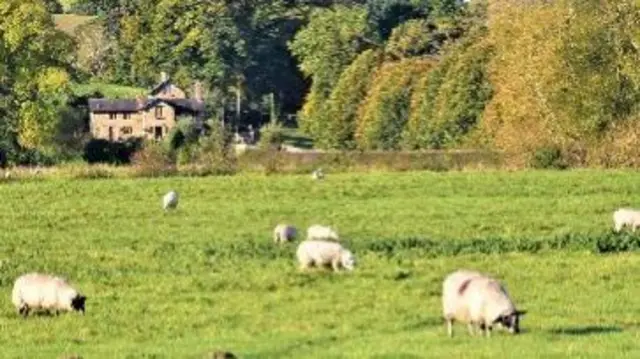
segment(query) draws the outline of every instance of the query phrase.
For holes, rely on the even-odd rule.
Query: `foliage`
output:
[[[170,152],[164,147],[160,141],[148,140],[143,144],[141,149],[134,154],[131,161],[135,171],[136,175],[143,177],[152,177],[170,175],[175,173],[176,169],[175,164],[175,160]]]
[[[342,74],[327,101],[323,121],[324,126],[315,143],[319,148],[351,148],[355,147],[354,139],[357,111],[359,105],[365,98],[374,69],[378,66],[382,59],[380,52],[373,50],[366,50],[360,54]]]
[[[279,148],[282,144],[284,140],[283,135],[283,127],[276,122],[272,122],[260,128],[260,138],[258,146],[264,149],[273,148]]]
[[[312,79],[312,86],[306,98],[304,107],[299,114],[299,121],[303,130],[313,138],[320,138],[325,132],[325,109],[323,103],[327,99],[338,80],[343,69],[348,66],[357,55],[358,48],[356,40],[362,36],[366,29],[366,12],[364,8],[359,6],[350,7],[342,6],[335,6],[328,9],[318,9],[312,12],[308,25],[295,34],[293,41],[289,45],[292,52],[299,60],[299,66],[304,75]]]
[[[475,36],[471,36],[454,45],[447,53],[434,70],[424,75],[415,89],[411,102],[411,114],[403,135],[403,146],[409,149],[454,147],[460,144],[465,135],[475,128],[483,113],[486,103],[490,100],[492,92],[491,85],[488,80],[487,65],[491,57],[491,47],[485,40],[484,31],[476,30]]]
[[[413,58],[402,60],[398,62],[389,62],[384,64],[376,71],[368,92],[358,111],[358,117],[355,137],[359,148],[364,149],[371,149],[388,150],[397,149],[400,143],[402,132],[405,126],[409,113],[409,108],[412,88],[415,84],[415,79],[420,75],[434,68],[434,61],[427,59]]]
[[[0,125],[0,145],[10,157],[19,156],[19,151],[23,149],[51,152],[53,134],[69,93],[69,69],[72,41],[67,36],[55,30],[51,16],[41,1],[31,0],[7,0],[0,3],[0,116],[3,120]]]

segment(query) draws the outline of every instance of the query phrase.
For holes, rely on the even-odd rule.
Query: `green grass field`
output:
[[[632,172],[576,171],[568,172],[526,172],[331,174],[322,182],[312,182],[308,176],[251,176],[188,178],[85,180],[39,180],[0,183],[1,210],[0,267],[0,336],[2,358],[54,358],[75,353],[87,358],[199,358],[216,349],[227,349],[242,358],[578,358],[640,358],[640,300],[635,274],[640,271],[640,257],[637,253],[599,254],[587,247],[568,250],[482,254],[482,245],[470,246],[456,256],[440,256],[424,248],[396,247],[384,249],[387,243],[426,239],[446,245],[466,240],[499,238],[521,242],[571,233],[577,236],[611,236],[611,213],[617,206],[640,204],[640,176]],[[491,338],[469,337],[463,324],[455,326],[455,338],[448,338],[441,317],[441,282],[446,274],[462,266],[492,273],[504,281],[518,306],[529,311],[522,321],[523,334],[515,337],[497,331]],[[294,261],[295,244],[276,247],[271,242],[271,228],[281,220],[296,224],[302,232],[312,223],[335,224],[347,246],[354,249],[359,266],[353,273],[299,272]],[[10,301],[11,288],[17,275],[36,270],[66,275],[88,296],[86,317],[72,312],[58,317],[40,316],[19,318]],[[178,210],[165,214],[161,209],[161,196],[173,187],[182,194]]]

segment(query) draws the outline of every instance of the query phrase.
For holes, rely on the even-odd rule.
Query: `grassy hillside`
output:
[[[87,83],[85,84],[72,84],[72,90],[76,96],[84,96],[93,93],[97,91],[103,94],[107,98],[122,99],[131,98],[135,98],[136,95],[145,95],[148,91],[147,89],[141,88],[118,85],[106,83]]]
[[[640,204],[637,173],[578,171],[570,172],[403,173],[329,175],[324,182],[312,182],[308,176],[252,176],[119,180],[39,180],[1,183],[0,282],[0,328],[3,357],[49,358],[75,353],[87,358],[200,358],[207,352],[223,347],[245,358],[458,358],[473,352],[473,358],[506,357],[531,358],[619,358],[640,356],[636,342],[640,332],[640,292],[631,276],[640,269],[640,255],[633,253],[601,255],[580,238],[619,238],[637,241],[634,237],[610,234],[612,212],[617,206]],[[464,325],[457,325],[454,339],[447,338],[440,311],[441,278],[458,267],[476,268],[502,277],[518,305],[530,312],[522,321],[523,335],[512,337],[498,332],[490,339],[468,337]],[[271,242],[271,229],[280,221],[295,223],[302,231],[313,222],[336,226],[344,242],[357,255],[358,267],[353,273],[299,272],[294,261],[295,244],[276,247]],[[13,280],[20,274],[34,269],[67,275],[88,296],[86,316],[70,314],[19,319],[9,300]],[[526,250],[528,241],[570,234],[577,244],[569,251]],[[482,254],[495,238],[522,244],[520,253]],[[445,255],[409,245],[428,239],[445,247],[463,244],[457,255]],[[161,196],[173,187],[181,193],[181,203],[174,213],[162,213]]]

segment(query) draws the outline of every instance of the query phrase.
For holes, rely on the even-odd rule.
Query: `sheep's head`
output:
[[[495,321],[495,322],[500,324],[508,330],[512,334],[518,334],[520,331],[519,325],[520,317],[527,313],[523,310],[514,310],[511,314],[499,316]]]
[[[341,254],[341,265],[346,269],[350,271],[352,271],[354,268],[356,264],[355,258],[353,254],[348,250],[343,250]]]
[[[83,315],[85,312],[85,304],[87,297],[83,295],[77,294],[71,301],[71,306],[73,310],[80,311]]]

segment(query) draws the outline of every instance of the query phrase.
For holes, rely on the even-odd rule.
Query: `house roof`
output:
[[[151,90],[149,94],[151,95],[155,95],[161,91],[164,87],[170,84],[170,79],[167,79],[161,82],[153,88]]]
[[[192,112],[200,112],[204,111],[204,103],[193,99],[170,99],[146,98],[141,100],[139,104],[137,100],[131,100],[127,99],[123,100],[97,99],[89,99],[89,107],[92,112],[135,112],[155,106],[158,102],[163,102],[175,108]]]
[[[139,110],[138,104],[136,100],[124,99],[110,100],[112,99],[96,99],[92,98],[88,100],[90,110],[93,112],[135,112]]]

